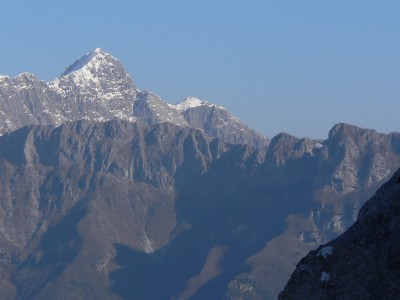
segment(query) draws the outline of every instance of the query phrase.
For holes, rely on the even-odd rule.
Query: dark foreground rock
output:
[[[400,299],[400,257],[399,253],[400,245],[400,169],[361,209],[356,223],[346,231],[343,235],[311,252],[301,260],[286,287],[278,299]]]

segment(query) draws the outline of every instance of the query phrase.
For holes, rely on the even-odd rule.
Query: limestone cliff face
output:
[[[231,115],[225,108],[193,97],[189,97],[183,102],[174,106],[183,113],[182,114],[188,124],[195,128],[201,128],[208,134],[212,136],[219,137],[228,143],[237,144],[247,144],[259,149],[267,149],[269,142],[269,140],[244,124],[237,118]]]
[[[279,299],[397,299],[400,294],[400,262],[397,250],[400,246],[400,171],[397,171],[389,181],[379,189],[376,193],[362,208],[355,224],[339,237],[311,252],[301,260],[284,290],[280,295]]]
[[[246,261],[252,269],[237,276],[229,285],[229,294],[232,299],[267,299],[275,299],[282,290],[299,260],[311,250],[341,234],[355,222],[360,208],[382,183],[389,178],[400,164],[398,153],[398,134],[380,134],[373,130],[359,128],[346,124],[334,125],[327,140],[301,139],[282,133],[272,139],[267,150],[265,162],[265,184],[276,201],[281,201],[292,208],[296,207],[296,213],[289,213],[286,217],[286,227],[280,234],[265,243],[264,248]]]
[[[329,134],[329,145],[327,145],[327,156],[336,159],[329,164],[324,165],[328,172],[332,174],[329,182],[336,191],[342,193],[347,193],[355,190],[356,187],[369,185],[380,182],[394,172],[394,168],[388,162],[385,158],[386,153],[394,154],[398,151],[397,146],[393,147],[391,140],[393,135],[380,134],[373,130],[367,130],[346,124],[338,124],[332,128]],[[362,169],[368,165],[370,169]]]
[[[299,139],[282,133],[273,139],[267,151],[256,149],[248,145],[234,145],[211,137],[202,130],[166,123],[145,126],[138,122],[114,120],[105,122],[83,121],[67,122],[60,126],[31,125],[0,137],[0,267],[3,276],[0,283],[5,299],[43,299],[61,297],[120,299],[124,298],[151,299],[188,298],[201,299],[261,299],[276,298],[301,256],[342,232],[353,223],[354,214],[375,186],[367,180],[363,186],[358,180],[354,191],[335,190],[335,181],[330,180],[337,165],[346,159],[346,153],[330,151],[337,143],[347,147],[356,147],[373,157],[379,153],[387,166],[400,165],[397,135],[372,134],[364,147],[352,142],[367,131],[357,128],[354,136],[346,134],[325,140]],[[365,160],[354,168],[357,178],[370,178],[375,169],[373,160]],[[382,146],[367,147],[375,141]]]
[[[134,103],[134,115],[137,116],[139,123],[147,126],[158,123],[167,122],[182,126],[191,126],[186,121],[182,113],[173,106],[165,102],[157,95],[151,92],[147,91],[142,92],[138,93],[138,97]],[[192,126],[195,128],[200,128],[202,127],[196,126]]]
[[[124,121],[110,121],[106,123],[94,123],[85,120],[73,123],[66,123],[59,127],[41,126],[37,125],[23,128],[0,138],[0,198],[0,248],[1,266],[5,271],[4,288],[10,295],[9,299],[40,299],[58,296],[66,299],[67,289],[74,287],[69,280],[85,283],[88,291],[77,287],[74,296],[79,297],[89,297],[114,298],[107,274],[113,267],[117,253],[115,244],[120,244],[143,253],[153,253],[170,243],[177,227],[175,176],[186,165],[195,176],[205,172],[213,159],[230,148],[220,147],[202,132],[186,127],[181,128],[169,123],[146,128]],[[57,277],[62,274],[67,277],[63,279]],[[217,147],[211,151],[210,145]]]

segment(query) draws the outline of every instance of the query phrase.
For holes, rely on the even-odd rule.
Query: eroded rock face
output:
[[[125,295],[126,287],[135,287],[127,295],[152,295],[150,290],[140,288],[143,279],[150,280],[157,285],[166,280],[171,286],[168,290],[160,289],[155,297],[196,294],[201,286],[210,281],[210,276],[200,276],[199,283],[185,291],[184,283],[197,275],[210,248],[214,249],[206,265],[214,271],[211,278],[223,275],[216,263],[224,257],[229,246],[218,246],[219,242],[229,244],[231,223],[229,219],[243,200],[242,196],[225,195],[228,185],[237,182],[233,195],[245,187],[247,181],[238,184],[239,178],[263,164],[263,155],[250,147],[228,145],[218,140],[214,140],[201,131],[166,123],[145,127],[123,121],[110,121],[106,123],[79,121],[58,127],[34,126],[26,127],[0,138],[0,171],[1,213],[0,236],[2,265],[5,269],[3,289],[8,291],[9,298],[38,299],[58,297],[113,298]],[[141,277],[138,282],[124,283],[124,273],[142,275],[142,270],[133,269],[122,259],[127,252],[129,256],[139,254],[145,257],[131,258],[135,262],[146,261],[153,278]],[[182,262],[181,250],[194,265],[187,275],[187,262]],[[229,179],[222,176],[214,164],[225,170],[231,170]],[[239,201],[232,207],[228,204],[232,196]],[[175,276],[171,276],[170,263],[176,266]],[[237,260],[242,261],[246,255],[242,254]],[[113,273],[117,265],[122,269]],[[153,264],[155,256],[160,263]],[[212,182],[217,185],[213,188],[209,187]],[[232,159],[239,163],[231,165]],[[216,238],[210,243],[211,235]],[[116,288],[111,289],[113,281]],[[245,223],[248,216],[242,218]]]
[[[15,78],[0,77],[0,135],[9,132],[29,124],[36,124],[41,123],[45,125],[52,124],[60,124],[65,120],[61,106],[61,99],[57,93],[50,88],[46,82],[41,81],[31,74],[24,73]]]
[[[301,260],[284,290],[280,295],[279,299],[397,299],[400,294],[400,262],[397,250],[400,246],[400,171],[397,171],[389,181],[379,189],[376,193],[362,208],[355,224],[339,237],[311,252]]]
[[[134,113],[137,117],[139,123],[147,126],[158,123],[165,122],[169,122],[177,125],[184,126],[191,126],[186,121],[182,113],[173,106],[165,102],[157,95],[151,92],[147,91],[139,92],[137,99],[134,104]],[[201,127],[192,126],[195,128],[199,128]]]
[[[201,128],[208,134],[212,136],[219,137],[228,143],[237,144],[247,144],[259,149],[266,149],[269,143],[269,139],[267,139],[244,124],[237,118],[233,116],[223,107],[192,97],[188,97],[185,101],[174,106],[177,110],[181,111],[186,121],[194,128]]]
[[[279,201],[283,201],[292,207],[297,206],[297,214],[287,214],[286,221],[287,228],[273,239],[266,242],[264,248],[246,261],[251,267],[251,271],[242,273],[233,280],[229,286],[229,294],[232,299],[275,299],[282,290],[299,260],[310,251],[325,243],[341,234],[355,222],[360,208],[365,202],[388,177],[381,179],[382,174],[392,174],[400,164],[398,156],[397,134],[380,134],[373,130],[362,129],[346,124],[338,124],[332,130],[327,140],[300,139],[286,134],[280,134],[272,139],[267,152],[265,163],[265,183]],[[339,176],[338,170],[344,167],[348,168],[348,163],[351,167],[350,176]],[[283,193],[284,189],[292,191],[293,195]],[[375,162],[380,161],[384,157],[382,165]]]
[[[302,255],[340,233],[352,224],[355,212],[368,193],[372,193],[373,185],[359,186],[354,192],[336,191],[333,187],[326,192],[329,180],[324,178],[334,162],[340,163],[345,157],[327,149],[337,143],[353,145],[353,136],[323,141],[300,139],[284,134],[273,139],[267,152],[244,145],[227,144],[220,139],[214,139],[201,130],[165,122],[147,127],[119,119],[102,123],[90,121],[68,122],[58,127],[34,125],[0,136],[0,265],[3,277],[0,283],[6,299],[42,299],[64,297],[118,299],[122,298],[153,299],[171,298],[218,299],[261,299],[276,298],[297,262]],[[400,164],[396,135],[379,135],[372,135],[370,143],[376,138],[387,150],[382,155],[386,165]],[[373,169],[373,160],[366,160],[354,169],[358,178],[368,178]],[[372,158],[379,148],[367,148]]]
[[[94,123],[85,120],[73,123],[66,123],[60,127],[40,126],[26,127],[0,138],[0,193],[1,197],[0,212],[1,218],[0,225],[1,265],[13,279],[5,277],[4,289],[8,289],[11,296],[6,299],[39,299],[56,297],[67,298],[67,290],[79,282],[88,287],[77,286],[71,296],[111,298],[116,297],[109,289],[110,284],[108,274],[115,264],[116,245],[120,244],[143,253],[152,254],[171,242],[174,229],[178,226],[176,218],[176,205],[175,174],[187,163],[192,173],[199,175],[206,171],[214,155],[218,156],[228,149],[223,147],[211,153],[209,146],[212,140],[203,133],[187,127],[181,128],[167,122],[147,129],[126,121],[110,121],[106,123]],[[58,278],[62,273],[65,278]]]

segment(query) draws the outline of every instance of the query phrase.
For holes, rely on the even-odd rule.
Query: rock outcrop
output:
[[[339,237],[311,252],[301,260],[284,290],[280,295],[279,299],[397,299],[400,295],[400,260],[397,251],[400,246],[400,169],[390,180],[379,189],[376,193],[361,209],[356,223]]]

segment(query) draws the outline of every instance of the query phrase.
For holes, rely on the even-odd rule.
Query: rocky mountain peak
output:
[[[167,103],[159,96],[149,91],[138,91],[131,77],[117,58],[97,47],[96,49],[87,53],[73,63],[62,73],[60,77],[50,82],[41,81],[31,74],[25,72],[16,78],[0,77],[0,135],[17,129],[27,125],[37,124],[60,125],[66,121],[85,120],[105,122],[116,118],[133,122],[137,121],[144,125],[151,125],[164,122],[170,122],[180,126],[187,126],[200,129],[214,137],[220,137],[226,142],[237,144],[248,144],[257,148],[266,148],[270,140],[249,128],[237,118],[233,116],[223,107],[195,97],[188,97],[180,103],[175,105]]]
[[[61,75],[61,77],[67,76],[73,73],[78,71],[83,72],[91,72],[89,73],[94,74],[104,65],[108,66],[112,65],[116,65],[118,66],[122,64],[114,57],[110,54],[105,52],[99,48],[95,48],[97,49],[91,51],[87,53],[77,60],[66,69]]]
[[[20,74],[16,77],[19,78],[30,78],[37,79],[37,77],[33,74],[28,72],[24,72]]]
[[[142,91],[137,94],[136,100],[134,104],[134,114],[137,118],[138,122],[145,125],[149,125],[157,123],[165,122],[169,122],[174,124],[179,125],[189,126],[180,110],[176,109],[176,107],[163,101],[161,97],[149,91]]]
[[[63,76],[67,76],[72,73],[81,69],[87,66],[90,62],[96,55],[97,53],[97,49],[88,53],[87,53],[80,58],[75,61],[74,63],[67,67],[67,69],[60,75]]]
[[[129,97],[132,102],[136,94],[136,88],[130,75],[125,70],[121,62],[115,57],[97,47],[96,49],[84,55],[65,70],[60,77],[49,84],[54,89],[65,95],[72,90],[80,89],[80,94],[87,94],[90,102],[94,98],[98,98],[104,101],[109,101],[113,99],[122,97],[124,98]]]
[[[214,107],[213,106],[223,109],[225,109],[221,106],[218,106],[209,102],[205,100],[202,100],[198,98],[191,96],[187,97],[182,101],[177,104],[174,105],[174,106],[177,110],[184,111],[189,110],[187,109],[194,108],[204,106]]]
[[[49,83],[49,87],[61,96],[61,106],[67,119],[85,119],[101,121],[117,118],[134,121],[132,105],[136,98],[136,88],[132,79],[125,70],[121,62],[110,54],[98,48],[83,56],[66,69],[64,73],[57,79]]]
[[[367,129],[361,128],[357,126],[345,123],[339,123],[335,125],[334,125],[330,131],[329,130],[329,135],[328,135],[330,139],[336,137],[340,137],[340,138],[344,136],[354,137],[358,137],[362,135],[364,136],[377,133],[375,130],[371,129]]]

